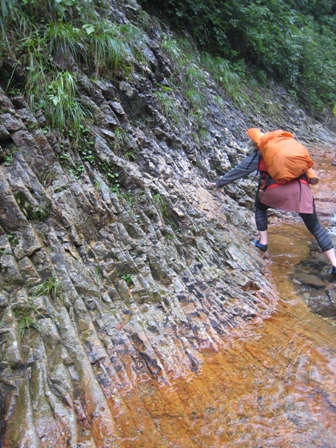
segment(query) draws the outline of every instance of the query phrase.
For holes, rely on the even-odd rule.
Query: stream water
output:
[[[131,442],[124,441],[126,447],[142,447],[151,448],[168,447],[181,448],[202,447],[206,448],[255,447],[307,448],[312,447],[331,448],[336,446],[336,327],[333,320],[328,320],[312,312],[298,294],[292,274],[300,262],[310,259],[312,238],[298,219],[288,216],[271,226],[269,247],[271,252],[270,267],[280,298],[276,311],[268,320],[228,342],[224,352],[205,354],[204,368],[200,375],[186,379],[177,380],[173,386],[159,386],[153,382],[139,384],[137,391],[144,407],[133,423],[138,430]],[[333,231],[333,211],[335,207],[336,168],[330,166],[330,155],[320,158],[318,168],[321,179],[319,186],[313,187],[319,216],[329,231]],[[129,406],[134,407],[134,396],[129,396]]]
[[[336,446],[336,328],[313,313],[297,296],[290,282],[285,280],[285,269],[283,264],[277,281],[283,297],[278,305],[277,312],[252,332],[230,341],[223,352],[207,354],[202,374],[189,380],[179,380],[171,387],[158,387],[153,383],[144,383],[138,391],[145,406],[144,416],[148,415],[156,425],[149,439],[145,416],[141,421],[142,433],[128,447],[174,447],[178,448],[201,447],[207,448],[246,447],[276,447],[287,448],[316,447],[331,448]]]

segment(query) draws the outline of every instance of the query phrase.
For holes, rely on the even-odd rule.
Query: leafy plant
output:
[[[52,275],[42,283],[36,286],[32,289],[33,297],[37,297],[45,295],[49,296],[52,299],[56,298],[58,292],[60,287],[60,282]]]
[[[124,144],[127,138],[127,132],[123,129],[119,127],[117,127],[114,131],[114,149],[116,150],[120,150]]]
[[[164,11],[164,19],[168,17],[175,28],[185,32],[186,29],[192,35],[200,50],[208,52],[217,61],[205,61],[212,66],[210,71],[233,99],[242,105],[248,97],[244,91],[244,84],[249,82],[246,78],[255,77],[262,83],[271,78],[281,83],[295,96],[314,113],[319,113],[326,104],[332,108],[335,103],[336,81],[335,77],[336,43],[335,32],[336,28],[335,5],[329,0],[314,1],[288,0],[262,0],[254,2],[247,0],[183,0],[161,0],[160,11]],[[163,42],[162,48],[171,58],[174,63],[191,62],[190,53],[184,49],[175,41],[169,40]],[[139,0],[144,7],[158,8],[156,0]],[[243,98],[239,95],[242,90]]]
[[[84,165],[80,165],[75,168],[71,168],[71,172],[72,172],[76,180],[80,179],[82,175],[85,171],[85,169]]]
[[[34,27],[26,36],[25,34],[21,38],[17,48],[18,53],[21,54],[20,62],[25,68],[26,74],[24,83],[21,87],[25,92],[29,104],[32,109],[38,108],[41,95],[44,93],[49,82],[48,71],[49,64],[47,56],[44,52],[45,42],[38,34],[37,30]],[[13,77],[15,81],[15,75],[16,67],[15,67],[7,85],[7,89],[11,88]],[[18,61],[17,66],[20,65]]]
[[[18,191],[13,195],[21,211],[24,213],[28,220],[39,220],[44,221],[49,215],[51,206],[47,206],[44,208],[36,204],[31,204],[29,198],[24,191]]]
[[[188,65],[190,64],[185,64],[185,69],[186,67],[185,74],[186,84],[190,87],[204,86],[205,84],[205,77],[204,73],[200,68],[198,65],[194,64]]]
[[[73,73],[65,71],[57,74],[55,79],[50,84],[44,97],[44,110],[54,128],[63,129],[71,129],[79,135],[81,129],[80,125],[86,116],[90,115],[89,111],[83,107],[76,97],[77,88]]]
[[[132,151],[126,151],[124,155],[125,159],[131,161],[135,161],[137,159],[137,155]]]
[[[81,151],[81,155],[83,160],[86,160],[92,163],[95,161],[95,156],[92,150],[88,149],[89,150],[85,150]]]
[[[27,303],[22,306],[19,306],[13,309],[13,313],[18,324],[20,336],[22,340],[27,329],[30,334],[30,329],[34,329],[41,333],[43,332],[41,325],[38,323],[37,316],[41,316],[44,317],[42,313],[40,313],[31,299]]]
[[[204,95],[197,89],[190,89],[186,92],[186,96],[190,104],[193,109],[200,109],[205,106],[206,99]]]
[[[111,191],[116,194],[120,194],[120,188],[121,188],[120,184],[120,180],[119,173],[113,170],[109,165],[105,163],[101,165],[102,172],[103,171],[110,182],[112,184],[110,188]]]
[[[60,63],[62,65],[69,65],[73,64],[73,61],[78,61],[80,57],[84,60],[86,60],[86,49],[83,40],[83,34],[81,29],[73,26],[70,22],[66,23],[61,21],[50,22],[45,29],[44,34],[44,39],[48,44],[48,48],[56,63]]]
[[[130,61],[132,53],[129,45],[122,40],[120,30],[117,25],[108,22],[103,20],[102,22],[97,22],[90,28],[90,32],[86,38],[86,43],[92,56],[96,74],[101,75],[110,72],[116,73],[121,67],[123,63],[126,65],[126,61]]]
[[[66,153],[61,153],[59,156],[60,161],[63,162],[69,162],[71,159],[70,154]]]
[[[12,155],[5,155],[4,158],[5,160],[4,165],[6,166],[10,166],[12,161]]]
[[[131,274],[125,274],[120,277],[129,284],[133,283],[132,277]]]
[[[168,54],[173,61],[173,62],[177,63],[181,60],[182,56],[182,51],[181,47],[175,39],[164,39],[162,43],[162,48],[166,54]]]
[[[144,43],[148,43],[149,41],[148,36],[141,29],[134,25],[130,23],[125,23],[127,24],[121,24],[118,29],[120,34],[127,43],[132,46],[138,46],[140,42]]]
[[[143,30],[137,27],[132,24],[127,23],[119,25],[118,30],[120,34],[120,37],[124,43],[130,47],[130,50],[136,60],[146,64],[148,61],[146,54],[147,54],[144,50],[148,45],[149,41],[148,37]]]

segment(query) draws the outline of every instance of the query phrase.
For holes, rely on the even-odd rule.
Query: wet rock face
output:
[[[82,74],[83,101],[89,102],[94,111],[90,147],[84,154],[72,142],[45,128],[44,116],[35,117],[22,97],[10,98],[0,90],[0,348],[1,354],[0,415],[5,423],[2,427],[1,444],[6,447],[71,446],[130,446],[119,441],[124,437],[133,437],[126,403],[121,396],[131,393],[137,382],[155,380],[167,384],[174,378],[201,372],[204,350],[220,350],[225,340],[245,327],[268,317],[274,309],[277,297],[262,269],[263,260],[250,243],[254,227],[252,212],[256,179],[246,180],[219,192],[209,190],[208,183],[245,156],[246,144],[245,131],[251,124],[250,120],[228,103],[224,111],[215,107],[213,91],[208,91],[209,108],[205,124],[209,137],[202,142],[186,118],[177,130],[162,113],[152,91],[159,69],[163,79],[170,71],[170,63],[159,50],[159,42],[152,40],[152,72],[142,79],[134,77],[134,82],[93,83]],[[295,117],[303,128],[302,119]]]
[[[177,148],[161,140],[161,132],[152,133],[133,127],[121,103],[113,104],[114,118],[121,127],[124,122],[130,136],[125,146],[137,152],[137,162],[130,162],[116,153],[113,141],[117,138],[107,121],[102,120],[94,144],[95,156],[101,164],[84,163],[81,175],[74,169],[81,161],[69,144],[68,153],[71,163],[63,164],[57,136],[50,133],[46,135],[35,121],[32,131],[29,125],[33,120],[28,107],[17,110],[14,103],[2,91],[0,95],[3,149],[8,161],[0,166],[1,211],[0,224],[1,397],[3,418],[6,422],[2,435],[5,446],[51,446],[52,441],[60,446],[72,445],[87,437],[98,446],[115,446],[118,432],[114,417],[117,396],[124,391],[130,391],[137,381],[153,378],[168,384],[173,377],[185,376],[202,370],[202,350],[219,350],[225,338],[238,329],[270,315],[276,298],[259,267],[259,255],[254,253],[246,231],[251,231],[251,216],[231,198],[208,190],[204,173],[192,164],[182,145]],[[108,166],[107,174],[118,172],[123,186],[116,189],[100,166]],[[170,143],[180,140],[168,127],[166,131]],[[201,153],[201,148],[190,142]]]
[[[81,161],[69,145],[68,153],[72,163],[63,164],[57,136],[44,133],[37,123],[30,131],[32,118],[28,108],[17,110],[13,102],[1,91],[2,114],[4,151],[9,160],[0,167],[1,210],[0,229],[1,392],[3,417],[7,424],[2,435],[5,446],[40,446],[50,446],[52,440],[62,447],[79,441],[78,431],[89,436],[97,446],[112,446],[118,432],[112,412],[115,405],[110,395],[117,396],[124,390],[131,390],[137,380],[154,377],[162,381],[200,371],[202,367],[202,349],[219,350],[222,340],[234,330],[269,315],[274,306],[275,298],[266,279],[260,272],[258,255],[253,254],[244,229],[250,230],[251,218],[234,200],[207,190],[204,175],[192,163],[180,144],[179,149],[131,125],[121,103],[113,104],[114,120],[126,124],[132,138],[127,144],[137,152],[138,162],[127,161],[112,150],[115,136],[106,119],[97,132],[94,147],[96,157],[114,173],[118,170],[124,188],[113,188],[105,171],[86,162],[80,177],[74,169]],[[169,141],[180,139],[168,129]]]

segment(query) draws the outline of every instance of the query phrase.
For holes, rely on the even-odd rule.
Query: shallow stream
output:
[[[125,446],[153,448],[166,447],[186,448],[191,447],[218,448],[234,447],[329,448],[336,447],[336,329],[334,318],[322,317],[312,311],[298,293],[295,278],[298,266],[303,262],[310,263],[312,238],[299,220],[289,215],[282,220],[275,216],[271,225],[269,247],[271,256],[268,262],[280,297],[276,312],[267,320],[228,342],[224,352],[206,354],[203,372],[198,376],[176,381],[173,386],[159,386],[155,383],[147,382],[139,385],[137,393],[145,407],[134,423],[139,429],[131,442],[124,441]],[[318,214],[330,233],[334,231],[333,219],[336,197],[336,167],[330,167],[330,154],[324,158],[320,157],[318,168],[320,183],[314,189]],[[335,286],[332,279],[328,280],[328,265],[322,260],[321,264],[311,263],[312,275],[316,268],[321,278],[326,275],[329,289]],[[129,396],[129,406],[133,406],[133,397]]]

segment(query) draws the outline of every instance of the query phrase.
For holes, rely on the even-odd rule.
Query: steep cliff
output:
[[[246,128],[255,126],[263,128],[284,127],[302,137],[315,135],[319,126],[297,108],[279,87],[267,91],[268,98],[257,112],[247,102],[238,108],[205,69],[200,91],[204,100],[198,114],[168,80],[179,68],[162,48],[162,42],[173,34],[145,14],[134,1],[127,5],[110,6],[121,22],[144,26],[147,41],[143,43],[143,53],[148,64],[136,67],[127,78],[91,79],[81,70],[79,74],[80,100],[91,110],[92,119],[83,123],[84,146],[51,130],[42,114],[33,113],[23,95],[0,90],[0,141],[3,162],[0,167],[0,287],[1,413],[2,421],[0,445],[8,447],[69,446],[134,446],[117,440],[134,436],[134,427],[127,431],[120,421],[127,418],[127,406],[120,396],[132,391],[136,383],[154,379],[160,384],[169,384],[178,377],[189,377],[202,371],[204,352],[222,350],[237,333],[249,329],[271,315],[278,299],[264,261],[249,241],[255,236],[253,213],[256,178],[244,180],[219,192],[212,191],[207,185],[243,157],[247,150]],[[164,107],[172,97],[177,112],[173,115]],[[17,63],[3,60],[8,69]],[[324,128],[323,136],[328,139],[328,131]]]

